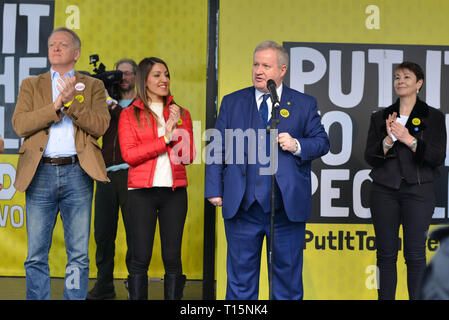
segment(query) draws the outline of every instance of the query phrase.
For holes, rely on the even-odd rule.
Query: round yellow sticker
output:
[[[177,125],[182,125],[182,119],[179,119],[177,123]]]
[[[421,120],[418,118],[413,118],[412,120],[412,124],[416,126],[420,125],[421,124]]]
[[[75,96],[75,98],[78,102],[82,103],[84,101],[84,97],[82,95],[79,95]]]
[[[289,111],[285,109],[281,109],[280,111],[280,115],[285,118],[289,116]]]

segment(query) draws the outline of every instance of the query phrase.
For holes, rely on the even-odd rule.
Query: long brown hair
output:
[[[170,78],[170,74],[168,70],[168,66],[162,59],[154,57],[148,57],[140,61],[137,67],[136,78],[136,83],[137,97],[141,99],[144,105],[144,110],[146,117],[148,125],[150,126],[150,112],[154,118],[158,120],[158,116],[150,109],[151,99],[147,94],[147,89],[146,84],[148,76],[152,69],[154,65],[158,63],[163,64],[166,68],[168,72],[168,78]],[[134,113],[139,126],[141,126],[140,117],[140,109],[134,107]],[[168,98],[171,94],[169,90],[168,96],[163,96],[163,108],[167,108],[167,102]],[[158,126],[161,123],[158,121],[157,120]],[[171,102],[175,103],[174,101]]]

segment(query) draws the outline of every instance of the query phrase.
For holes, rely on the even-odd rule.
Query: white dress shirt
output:
[[[43,156],[46,157],[56,158],[61,157],[69,157],[77,154],[75,146],[74,131],[73,121],[63,113],[61,111],[61,121],[51,124],[49,132],[49,138]],[[52,69],[50,69],[52,85],[52,92],[53,102],[55,102],[60,93],[56,86],[59,84],[58,79],[61,79],[60,74]],[[71,71],[67,72],[64,76],[70,75],[73,78],[75,71],[73,68]]]

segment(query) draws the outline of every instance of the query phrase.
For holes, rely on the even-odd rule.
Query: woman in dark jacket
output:
[[[403,224],[404,256],[407,267],[407,283],[410,300],[416,298],[416,291],[420,276],[426,265],[425,240],[435,205],[434,180],[440,175],[437,168],[444,163],[446,152],[446,139],[445,116],[439,111],[429,106],[417,97],[424,80],[424,74],[420,66],[412,62],[404,62],[395,69],[394,88],[399,98],[394,104],[372,114],[365,152],[365,159],[373,168],[370,175],[373,180],[371,192],[370,206],[376,239],[377,253],[377,264],[379,271],[378,299],[395,299],[397,279],[396,262],[400,244],[398,236],[400,224]]]

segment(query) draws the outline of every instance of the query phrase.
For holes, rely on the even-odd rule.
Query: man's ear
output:
[[[281,78],[282,78],[284,77],[287,70],[287,65],[283,65],[281,68]]]
[[[74,58],[75,62],[79,59],[80,55],[80,49],[76,49],[75,51],[75,55]]]

